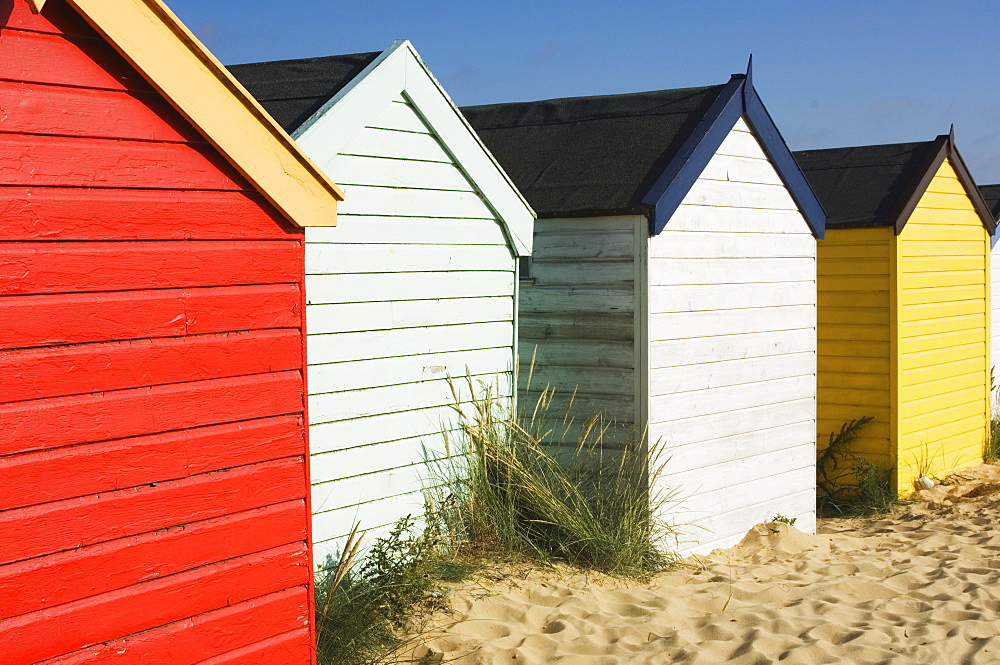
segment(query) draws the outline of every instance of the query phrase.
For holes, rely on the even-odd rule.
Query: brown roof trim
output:
[[[896,236],[900,234],[930,183],[945,160],[950,160],[958,178],[987,231],[992,235],[996,229],[997,223],[955,145],[953,128],[948,135],[939,135],[905,190],[910,192],[905,198],[901,198],[888,216],[888,220],[893,221]]]

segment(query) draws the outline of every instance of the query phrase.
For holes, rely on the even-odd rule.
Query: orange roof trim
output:
[[[160,0],[26,0],[32,10],[39,14],[48,2],[66,2],[100,33],[243,175],[296,226],[335,226],[337,203],[345,198],[342,190],[300,150],[298,146],[228,71]]]

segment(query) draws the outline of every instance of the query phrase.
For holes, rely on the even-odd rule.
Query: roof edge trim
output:
[[[160,0],[66,0],[67,4],[80,14],[177,110],[273,205],[295,226],[332,226],[336,224],[337,202],[344,200],[343,192],[297,145],[243,87]],[[34,5],[43,6],[45,0],[34,0]]]
[[[800,169],[791,152],[752,85],[752,58],[745,75],[733,75],[702,119],[643,199],[643,204],[652,209],[651,222],[651,235],[660,234],[740,117],[746,116],[781,178],[799,207],[814,236],[820,240],[825,236],[826,213]]]
[[[520,256],[531,255],[535,214],[523,196],[442,87],[409,41],[397,40],[325,103],[293,133],[300,145],[324,164],[365,127],[373,112],[401,95],[411,104],[421,119],[436,135],[440,143],[472,185],[480,191],[486,204],[499,219],[510,247]]]
[[[996,232],[997,221],[990,210],[956,146],[953,129],[949,134],[940,135],[934,139],[934,144],[907,186],[908,195],[900,199],[887,217],[896,235],[900,234],[919,203],[920,199],[946,159],[950,161],[955,172],[983,225],[991,236]]]

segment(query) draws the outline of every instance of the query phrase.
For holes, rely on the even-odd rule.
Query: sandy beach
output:
[[[450,612],[432,618],[437,628],[416,654],[426,663],[443,662],[461,665],[537,665],[553,663],[592,665],[674,663],[714,665],[917,663],[935,665],[1000,663],[1000,467],[983,465],[963,471],[956,485],[939,485],[884,518],[821,521],[818,535],[808,535],[782,524],[757,525],[738,546],[697,558],[646,583],[627,583],[599,576],[556,570],[525,569],[482,575],[453,591]]]

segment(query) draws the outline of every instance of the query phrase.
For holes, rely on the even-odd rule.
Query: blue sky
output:
[[[251,0],[167,0],[171,7],[225,64],[381,50],[397,39],[410,39],[457,104],[462,105],[711,85],[745,69],[748,54],[753,53],[756,88],[792,149],[928,140],[955,125],[958,146],[980,184],[1000,182],[1000,57],[996,44],[1000,5],[996,0],[823,1],[768,0],[760,2],[650,0],[646,1],[471,2],[362,0],[282,2]]]

